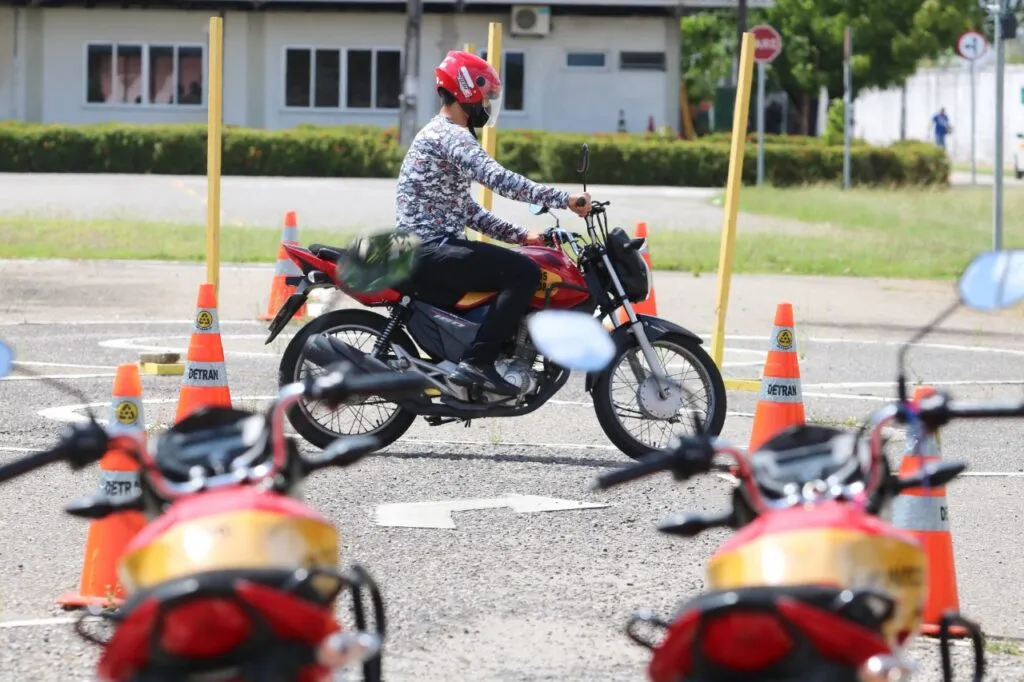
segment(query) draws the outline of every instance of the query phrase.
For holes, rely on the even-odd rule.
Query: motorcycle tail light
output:
[[[755,672],[769,668],[787,656],[795,644],[777,617],[769,613],[746,611],[733,611],[717,616],[712,616],[705,625],[700,644],[704,655],[718,666],[742,672]]]
[[[160,647],[169,654],[185,658],[211,658],[227,653],[244,642],[252,633],[252,625],[248,616],[237,602],[224,599],[209,598],[184,603],[171,607],[164,613],[160,636]]]

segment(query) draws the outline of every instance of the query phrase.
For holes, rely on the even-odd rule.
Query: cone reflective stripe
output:
[[[231,407],[231,401],[220,331],[218,310],[215,291],[211,283],[200,284],[195,318],[176,413],[175,422],[180,421],[196,409],[208,406]]]
[[[893,500],[892,519],[894,525],[913,534],[920,542],[927,556],[928,568],[928,582],[922,621],[922,634],[938,636],[940,619],[946,610],[959,610],[959,604],[953,548],[949,520],[949,511],[945,487],[939,487],[910,489],[902,492]],[[916,424],[917,428],[909,428],[904,453],[899,472],[900,478],[912,475],[930,463],[942,461],[938,434],[927,430],[923,424]],[[917,387],[913,399],[915,403],[936,392],[928,387]],[[964,629],[955,625],[951,630],[951,636],[962,637],[970,634]]]
[[[805,423],[805,416],[792,307],[790,303],[783,302],[777,305],[769,347],[760,386],[760,396],[756,407],[749,451],[755,451],[776,434],[784,429]]]
[[[140,512],[128,511],[90,522],[86,543],[79,590],[59,597],[57,603],[67,608],[82,607],[92,605],[116,605],[123,601],[124,593],[117,574],[117,565],[125,548],[147,522]],[[109,434],[135,436],[143,447],[146,441],[145,421],[138,364],[121,364],[116,371],[107,428]],[[111,449],[99,462],[99,492],[107,497],[118,500],[134,495],[140,486],[138,462],[127,453]]]
[[[653,316],[657,316],[657,304],[653,278],[653,271],[651,259],[649,251],[649,242],[645,242],[641,250],[641,254],[648,268],[651,272],[650,290],[647,298],[633,305],[635,313]],[[646,222],[640,220],[636,226],[636,237],[641,237],[646,239],[648,235]],[[620,325],[628,322],[628,317],[622,307],[618,311],[618,320]]]
[[[277,257],[266,313],[258,319],[266,321],[272,320],[290,296],[295,292],[297,287],[286,282],[287,278],[302,276],[302,271],[287,255],[284,244],[298,244],[298,232],[296,215],[294,211],[288,211],[286,215]],[[305,319],[308,315],[307,307],[305,302],[295,314],[293,319]]]

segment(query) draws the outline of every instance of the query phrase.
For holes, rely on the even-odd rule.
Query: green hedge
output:
[[[656,135],[605,134],[601,135],[564,134],[505,129],[498,134],[498,159],[507,167],[542,182],[577,183],[575,168],[581,142],[588,142],[592,154],[588,181],[597,184],[663,185],[717,187],[724,186],[728,174],[729,136],[720,134],[693,141],[667,139]],[[109,124],[75,126],[0,123],[0,172],[139,173],[201,175],[206,173],[206,129],[202,124],[149,126]],[[395,177],[402,160],[396,129],[367,126],[323,127],[305,126],[275,131],[227,127],[223,135],[222,173],[226,175],[344,177]],[[947,156],[933,145],[905,143],[884,149],[859,143],[851,152],[852,181],[857,184],[945,184],[950,170]],[[842,176],[842,147],[829,147],[815,138],[771,135],[765,143],[766,181],[777,186],[839,181]],[[746,145],[743,180],[752,184],[756,175],[756,145]]]

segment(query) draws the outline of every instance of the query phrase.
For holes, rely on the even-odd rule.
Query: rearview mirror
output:
[[[532,341],[541,354],[555,363],[567,369],[590,372],[602,370],[611,362],[615,354],[615,344],[608,332],[598,320],[582,312],[559,310],[546,310],[532,314],[528,319],[527,324]]]
[[[13,351],[11,347],[0,341],[0,377],[7,376],[11,371],[13,367]]]
[[[1024,299],[1024,251],[1018,250],[987,251],[974,258],[964,271],[958,282],[958,292],[962,303],[975,310],[988,311],[1004,309],[1010,307]]]
[[[355,238],[343,252],[337,263],[337,274],[342,284],[351,290],[364,293],[369,293],[393,287],[409,277],[418,262],[419,250],[422,240],[413,234],[390,230],[381,232],[364,234]]]
[[[545,206],[534,204],[530,204],[529,209],[532,214],[538,216],[547,213],[549,209]]]
[[[589,147],[587,143],[583,143],[581,149],[577,171],[582,174],[587,172],[589,168]]]

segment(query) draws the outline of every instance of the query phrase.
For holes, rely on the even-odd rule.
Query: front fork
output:
[[[628,318],[628,325],[658,384],[659,398],[666,399],[668,389],[667,373],[662,366],[646,333],[643,324],[639,321],[632,304],[629,300],[608,255],[606,254],[601,258],[613,282],[616,291]],[[639,360],[633,353],[626,359],[639,385],[643,383],[647,377]]]

